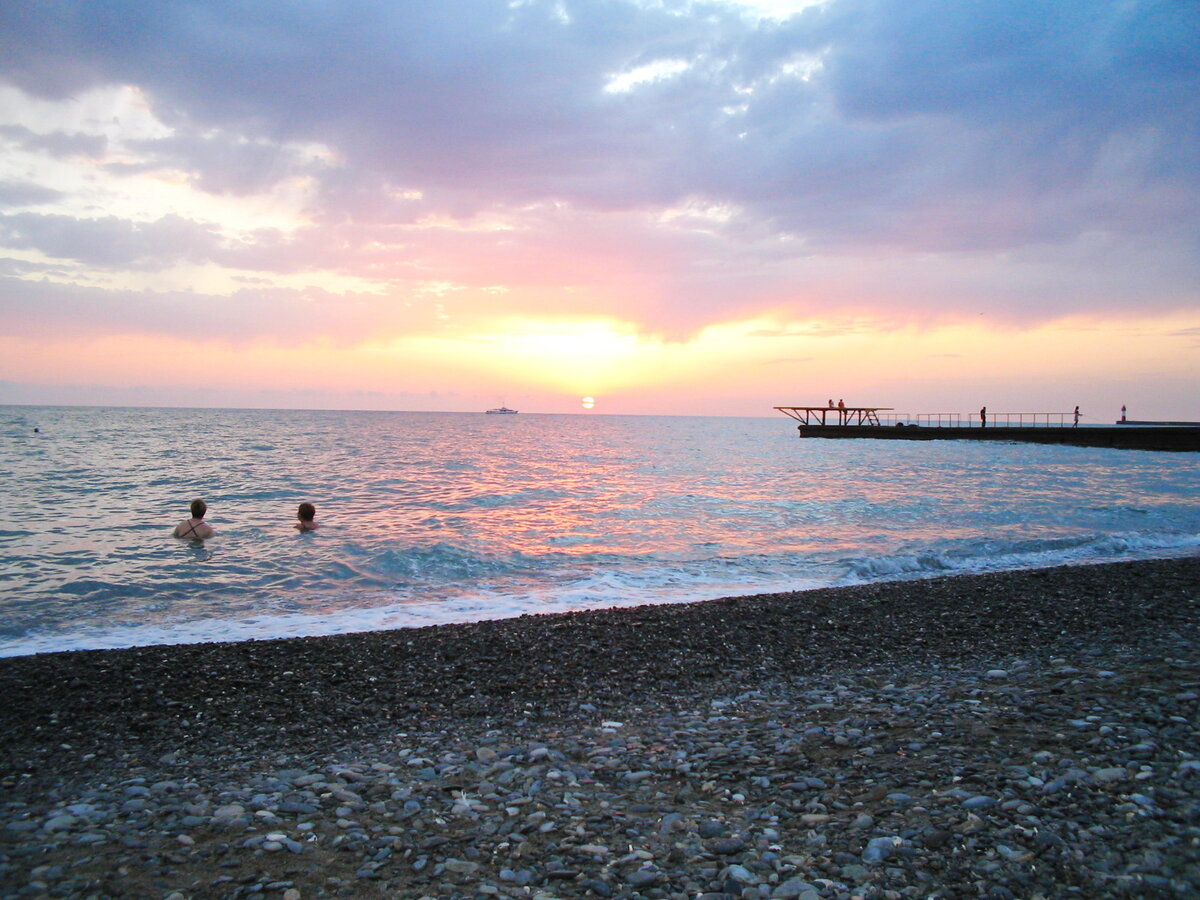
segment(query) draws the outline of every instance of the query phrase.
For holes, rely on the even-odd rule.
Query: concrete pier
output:
[[[869,426],[847,425],[802,425],[798,429],[801,437],[844,439],[941,440],[1001,441],[1165,451],[1200,451],[1200,427],[1174,426],[1098,426],[1062,427],[1058,426],[994,427],[930,427],[915,425]]]
[[[1144,423],[1124,422],[1111,425],[1074,425],[1072,413],[998,413],[990,415],[986,426],[969,415],[951,414],[923,414],[919,416],[897,417],[895,422],[879,413],[891,410],[881,407],[774,407],[799,423],[798,430],[802,438],[847,439],[1000,441],[1164,451],[1200,452],[1200,423]]]

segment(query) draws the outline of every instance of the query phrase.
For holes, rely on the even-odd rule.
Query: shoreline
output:
[[[39,720],[47,740],[88,741],[68,723],[73,716],[110,713],[108,724],[142,741],[157,738],[132,721],[144,709],[202,710],[209,719],[237,721],[247,703],[268,711],[273,699],[288,696],[287,713],[320,716],[336,697],[363,707],[358,718],[403,723],[409,714],[475,716],[514,710],[514,697],[552,705],[584,701],[600,681],[622,699],[656,693],[681,677],[717,684],[750,682],[789,673],[802,658],[806,672],[868,666],[961,662],[967,656],[1011,653],[1014,640],[1030,650],[1090,637],[1130,641],[1159,626],[1164,617],[1187,626],[1188,615],[1166,608],[1161,592],[1200,592],[1200,556],[942,576],[677,603],[523,615],[510,618],[342,634],[56,652],[0,658],[0,694],[9,700],[0,717],[0,755],[8,750],[12,720]],[[751,644],[737,640],[739,627],[760,630]],[[622,651],[621,657],[576,652],[588,647]],[[475,676],[486,664],[500,677],[495,683]],[[306,681],[305,663],[320,682]],[[31,693],[28,684],[56,687]]]
[[[472,618],[472,611],[451,612],[443,618],[435,616],[417,617],[397,623],[359,622],[350,630],[282,626],[256,630],[235,619],[214,618],[186,621],[173,626],[157,626],[153,637],[127,636],[127,625],[114,625],[110,631],[99,625],[85,637],[57,638],[39,642],[28,638],[18,647],[0,645],[0,660],[57,654],[124,652],[130,650],[303,640],[319,640],[326,637],[344,638],[370,634],[475,625],[512,619],[539,618],[563,614],[615,612],[653,606],[688,606],[708,602],[745,599],[778,598],[814,594],[828,590],[854,590],[896,583],[935,581],[944,578],[1018,574],[1029,571],[1086,568],[1093,565],[1154,562],[1161,560],[1187,558],[1196,551],[1177,548],[1165,556],[1107,559],[1064,560],[993,569],[902,571],[876,577],[876,580],[847,583],[821,583],[812,579],[804,588],[761,587],[745,593],[719,595],[714,587],[681,589],[669,599],[621,600],[610,606],[544,608],[531,606],[522,611],[510,608],[486,618]],[[315,619],[358,619],[365,610],[354,610],[314,614]],[[441,600],[426,600],[420,606],[440,607]],[[198,622],[205,622],[205,629],[197,628]],[[111,635],[123,634],[119,641]]]
[[[820,583],[813,579],[805,587],[792,590],[764,586],[747,593],[715,595],[716,588],[710,585],[680,591],[669,599],[630,600],[626,598],[611,606],[588,606],[582,609],[529,607],[523,610],[508,608],[493,616],[478,618],[465,611],[460,615],[449,613],[443,618],[431,615],[385,624],[365,622],[351,630],[300,627],[296,629],[284,627],[255,630],[236,620],[207,619],[186,622],[155,633],[152,638],[138,637],[129,639],[124,626],[112,626],[123,631],[123,639],[115,640],[102,628],[90,634],[91,647],[83,643],[89,638],[74,638],[43,641],[28,639],[16,649],[11,645],[0,648],[0,660],[23,657],[84,652],[116,652],[145,649],[334,638],[350,638],[365,634],[415,631],[430,628],[478,625],[485,622],[584,613],[605,613],[664,605],[690,606],[698,603],[814,594],[829,590],[854,590],[895,583],[923,582],[949,578],[1014,574],[1035,571],[1084,568],[1119,563],[1137,563],[1186,558],[1196,553],[1194,549],[1175,548],[1169,555],[1115,559],[1089,559],[1038,563],[1009,568],[901,572],[878,576],[876,580],[847,583]],[[341,613],[342,619],[354,619],[363,612],[357,609]],[[419,606],[441,607],[443,600],[425,600]],[[339,612],[319,614],[317,618],[339,618]],[[209,623],[205,629],[195,628],[198,621]],[[699,599],[679,599],[698,594],[704,595]]]
[[[8,796],[0,848],[0,882],[7,896],[329,896],[474,897],[481,883],[490,896],[689,896],[834,897],[981,896],[1058,896],[1182,896],[1200,889],[1200,747],[1196,688],[1200,686],[1200,556],[923,579],[679,604],[567,613],[350,635],[43,654],[0,659],[0,783]],[[1099,854],[1092,845],[1107,835],[1115,848]]]

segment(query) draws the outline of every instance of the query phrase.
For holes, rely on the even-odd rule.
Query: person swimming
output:
[[[315,519],[315,506],[310,503],[306,502],[299,505],[297,516],[298,522],[294,527],[302,533],[314,531],[319,527]]]
[[[173,532],[174,537],[182,539],[202,541],[212,536],[215,532],[213,528],[204,521],[207,510],[207,504],[201,499],[197,498],[190,503],[191,518],[180,522],[175,528]]]

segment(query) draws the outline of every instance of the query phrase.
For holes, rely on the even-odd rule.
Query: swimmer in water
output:
[[[207,504],[201,499],[194,499],[190,505],[191,518],[179,523],[175,528],[173,534],[176,538],[202,541],[212,536],[215,532],[213,528],[204,521],[207,510]]]
[[[299,505],[297,516],[298,522],[294,527],[302,533],[314,531],[319,527],[315,520],[315,505],[306,502]]]

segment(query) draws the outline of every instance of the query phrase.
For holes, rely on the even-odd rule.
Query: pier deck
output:
[[[989,413],[986,426],[970,415],[944,413],[902,417],[882,417],[878,414],[892,409],[883,407],[778,407],[774,408],[797,421],[800,437],[809,438],[850,439],[1000,441],[1167,451],[1200,451],[1200,424],[1182,424],[1123,423],[1105,426],[1073,424],[1073,413]]]

